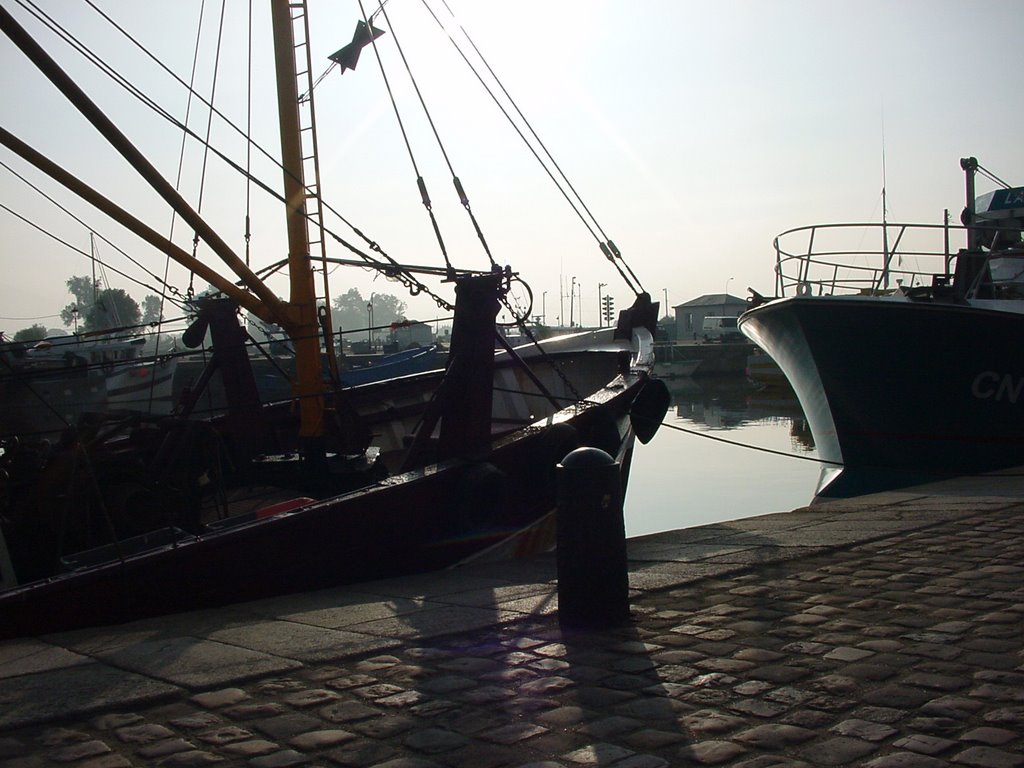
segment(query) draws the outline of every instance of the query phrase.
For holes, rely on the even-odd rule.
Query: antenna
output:
[[[882,124],[881,137],[882,177],[882,185],[881,194],[882,198],[883,250],[883,270],[882,277],[883,287],[887,289],[889,280],[889,268],[891,256],[889,250],[887,224],[886,174],[885,137],[884,112],[884,103],[883,105],[881,120]]]

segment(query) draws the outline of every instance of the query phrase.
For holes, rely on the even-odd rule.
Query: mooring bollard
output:
[[[585,447],[570,452],[558,466],[557,559],[559,622],[565,628],[597,629],[621,625],[629,620],[628,576],[619,464],[605,452],[597,448]]]

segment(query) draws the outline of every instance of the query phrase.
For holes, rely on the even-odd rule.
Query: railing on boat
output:
[[[950,250],[950,240],[954,232],[966,232],[967,227],[945,224],[850,223],[806,226],[788,230],[773,240],[776,253],[776,295],[823,295],[856,293],[877,295],[921,285],[932,285],[936,275],[943,280],[949,281],[955,252]]]

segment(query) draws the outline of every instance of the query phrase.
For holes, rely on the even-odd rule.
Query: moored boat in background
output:
[[[1003,187],[976,198],[975,175],[983,170],[973,157],[960,161],[966,176],[967,199],[961,226],[894,224],[825,225],[791,230],[776,238],[778,298],[757,302],[740,317],[740,329],[776,361],[792,384],[810,424],[819,456],[830,465],[823,470],[817,494],[821,496],[844,496],[951,475],[985,472],[1024,464],[1024,363],[1016,343],[1024,329],[1024,188]],[[882,244],[877,252],[864,250],[865,232],[874,232]],[[966,244],[956,252],[949,251],[950,238],[966,236]]]

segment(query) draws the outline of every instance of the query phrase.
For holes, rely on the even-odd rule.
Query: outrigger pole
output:
[[[277,322],[275,318],[268,309],[256,296],[235,284],[160,234],[91,187],[4,129],[0,126],[0,143],[132,232],[207,281],[241,306],[267,322]]]
[[[131,142],[10,14],[0,5],[0,28],[101,134],[199,235],[224,262],[267,307],[275,318],[286,321],[285,305],[245,264],[207,223],[189,205],[174,188]],[[177,254],[168,253],[173,259]]]
[[[315,462],[323,455],[324,407],[324,389],[319,356],[319,337],[305,217],[293,42],[288,0],[274,0],[272,4],[279,95],[284,172],[289,224],[289,262],[291,273],[291,300],[283,303],[248,267],[116,126],[11,15],[0,5],[0,28],[68,100],[196,232],[262,303],[260,308],[252,301],[243,301],[236,291],[224,290],[260,317],[281,324],[295,343],[301,420],[300,434],[308,458]],[[187,268],[194,269],[195,261],[181,258],[182,251],[157,238],[141,235]],[[89,201],[109,214],[117,206],[98,204],[103,198],[96,192]],[[212,271],[203,270],[205,277],[223,290],[227,281],[211,279]],[[77,193],[88,188],[83,184],[68,185],[67,180],[57,179]],[[124,217],[113,216],[121,223],[125,223]],[[4,138],[15,138],[6,132]]]

